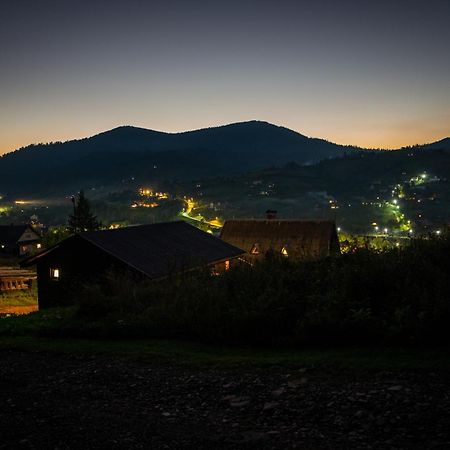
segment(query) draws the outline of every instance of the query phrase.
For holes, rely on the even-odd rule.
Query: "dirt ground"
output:
[[[188,367],[160,361],[130,359],[120,356],[67,355],[55,353],[0,350],[0,449],[157,449],[341,449],[450,448],[450,377],[448,372],[404,371],[400,372],[348,371],[316,369],[256,368],[246,367],[240,368]]]
[[[13,314],[28,314],[32,312],[38,311],[38,305],[14,306],[4,306],[0,304],[0,316],[4,315]]]

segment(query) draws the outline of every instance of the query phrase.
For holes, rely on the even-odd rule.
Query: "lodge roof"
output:
[[[289,220],[267,219],[256,219],[246,220],[226,220],[221,232],[221,239],[244,250],[250,255],[264,255],[271,251],[278,254],[282,253],[283,249],[286,256],[299,259],[314,259],[327,256],[333,253],[339,253],[339,246],[335,223],[327,220]]]
[[[62,249],[73,239],[81,239],[91,244],[131,267],[152,278],[168,275],[170,273],[210,264],[236,257],[246,252],[190,225],[182,221],[146,225],[133,226],[111,230],[105,230],[81,233],[67,239],[51,249],[29,258],[22,262],[22,266],[29,266],[37,263],[40,258],[44,258],[57,248]]]
[[[24,233],[29,230],[36,234],[36,239],[40,238],[39,237],[35,230],[29,225],[0,225],[0,244],[8,245],[12,245],[16,244]]]

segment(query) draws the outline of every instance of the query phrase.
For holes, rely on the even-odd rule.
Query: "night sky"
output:
[[[80,138],[121,125],[132,125],[166,131],[181,131],[252,119],[264,120],[291,128],[309,136],[326,138],[334,142],[372,147],[394,147],[437,140],[450,135],[450,0],[371,0],[224,1],[154,0],[0,0],[0,154],[30,143]]]

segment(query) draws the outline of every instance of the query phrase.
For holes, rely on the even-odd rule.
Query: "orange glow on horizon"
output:
[[[309,121],[310,127],[300,125],[291,119],[285,122],[268,118],[268,122],[285,127],[309,137],[324,139],[337,144],[356,146],[363,148],[397,149],[407,146],[426,144],[450,137],[450,128],[448,124],[443,122],[441,126],[434,124],[428,128],[425,123],[418,125],[402,126],[386,128],[382,125],[368,129],[367,125],[359,127],[350,123],[348,127],[344,127],[341,120],[337,124],[318,125],[314,124],[311,117]],[[122,125],[128,121],[116,123],[101,123],[96,126],[92,125],[86,126],[80,126],[70,130],[58,123],[53,124],[52,128],[46,131],[42,128],[35,131],[13,133],[9,135],[4,132],[0,138],[0,155],[5,154],[26,146],[39,143],[62,142],[89,137]],[[219,122],[199,124],[192,124],[192,126],[177,126],[172,123],[160,123],[158,127],[137,121],[133,126],[172,133],[176,133],[210,127],[215,127],[247,120],[239,117],[235,121],[225,120]],[[55,133],[54,129],[59,129],[59,133]],[[363,123],[359,120],[357,125]]]

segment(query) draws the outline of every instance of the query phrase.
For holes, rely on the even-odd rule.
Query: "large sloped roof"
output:
[[[305,220],[285,220],[270,219],[266,220],[230,220],[226,221],[221,233],[221,239],[233,245],[243,249],[251,256],[264,255],[270,251],[280,255],[284,249],[285,254],[290,257],[300,259],[315,259],[339,252],[339,247],[335,224],[333,221]]]
[[[117,229],[81,233],[60,243],[57,247],[61,251],[65,242],[77,238],[88,242],[129,266],[152,278],[164,276],[170,273],[210,264],[236,257],[246,252],[229,244],[182,221],[133,226]],[[36,263],[40,257],[44,257],[53,251],[50,249],[23,262],[22,265],[26,266]]]
[[[36,239],[40,238],[35,231],[34,231],[30,225],[0,225],[0,244],[11,245],[16,244],[22,235],[28,230],[33,231],[34,234],[36,234]]]

